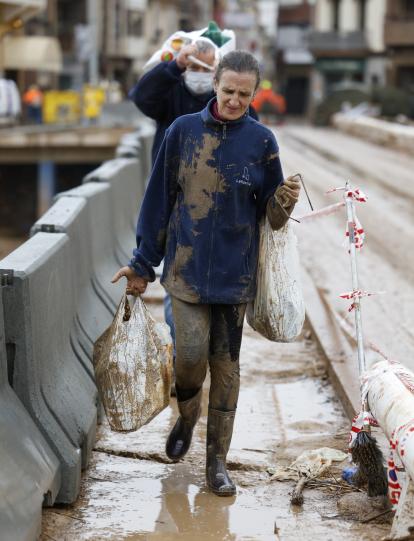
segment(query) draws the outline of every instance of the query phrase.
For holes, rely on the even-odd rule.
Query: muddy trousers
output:
[[[187,452],[191,441],[193,428],[200,414],[202,387],[209,365],[211,380],[209,399],[209,408],[207,428],[207,462],[206,467],[207,483],[211,490],[219,495],[226,496],[233,495],[236,490],[226,471],[226,458],[230,445],[233,429],[233,423],[238,400],[240,379],[239,357],[246,304],[231,305],[217,304],[191,304],[172,297],[173,312],[176,329],[176,382],[177,402],[180,416],[167,441],[167,454],[170,458],[178,460]]]
[[[239,357],[246,304],[231,305],[217,304],[196,304],[188,303],[172,297],[173,314],[176,330],[176,380],[178,401],[184,401],[193,397],[202,387],[209,364],[211,380],[209,399],[209,408],[221,411],[235,411],[237,406],[240,379],[239,362]]]

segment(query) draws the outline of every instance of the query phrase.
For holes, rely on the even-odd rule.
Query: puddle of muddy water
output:
[[[292,344],[275,344],[264,340],[246,327],[242,349],[241,390],[234,435],[228,461],[232,476],[238,487],[237,497],[220,499],[206,490],[204,477],[206,420],[208,389],[204,389],[203,414],[195,430],[192,448],[181,464],[168,464],[164,451],[166,437],[176,418],[175,402],[148,425],[133,433],[119,434],[110,431],[106,423],[101,427],[92,462],[82,481],[81,497],[75,505],[44,510],[42,541],[116,541],[120,540],[177,541],[321,541],[378,541],[388,533],[390,525],[373,522],[363,524],[340,514],[337,502],[348,490],[335,484],[344,465],[334,466],[330,480],[334,486],[305,488],[303,508],[290,506],[290,494],[295,486],[293,481],[271,481],[266,468],[287,466],[303,451],[325,446],[346,450],[349,424],[329,382],[321,374],[322,359],[314,342],[304,339]]]

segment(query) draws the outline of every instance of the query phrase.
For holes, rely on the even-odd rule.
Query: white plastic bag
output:
[[[252,328],[271,341],[280,342],[289,342],[295,339],[301,332],[305,316],[305,310],[300,281],[300,270],[296,236],[289,222],[281,230],[273,231],[266,217],[260,229],[259,257],[257,275],[257,291],[255,300],[247,305],[247,321]]]
[[[112,324],[95,343],[94,358],[96,381],[109,423],[113,430],[123,432],[136,430],[150,421],[169,404],[172,370],[172,342],[167,325],[163,323],[156,323],[139,296],[131,310],[125,294],[120,303]]]
[[[203,34],[208,30],[208,26],[199,30],[189,32],[181,31],[177,31],[167,38],[160,49],[153,53],[150,59],[145,64],[143,68],[144,73],[148,71],[154,67],[162,61],[170,61],[176,58],[183,46],[194,42],[203,37]],[[223,45],[216,48],[218,57],[220,58],[229,52],[235,49],[235,34],[233,30],[225,29],[221,31],[223,36],[230,39]],[[208,40],[213,45],[215,44],[210,40]]]

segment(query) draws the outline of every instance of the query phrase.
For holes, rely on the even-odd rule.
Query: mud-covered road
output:
[[[302,126],[290,126],[276,131],[280,145],[281,157],[286,175],[298,171],[303,174],[314,206],[318,209],[342,199],[341,191],[325,196],[328,188],[343,186],[346,179],[363,190],[368,197],[367,203],[357,203],[357,214],[366,234],[364,246],[358,255],[358,264],[361,290],[386,293],[362,299],[363,326],[366,338],[382,349],[388,356],[397,360],[414,370],[414,285],[413,277],[414,259],[414,158],[399,151],[388,149],[342,133],[332,129],[318,129]],[[344,235],[346,223],[345,209],[335,214],[299,224],[296,228],[300,243],[301,261],[330,305],[340,314],[346,315],[349,302],[338,298],[341,293],[352,290],[349,258]],[[310,211],[303,196],[295,214]],[[348,318],[352,324],[352,315]]]
[[[275,468],[285,468],[304,451],[324,447],[345,451],[347,447],[349,423],[325,373],[324,360],[308,328],[294,344],[274,344],[260,337],[246,325],[241,352],[241,394],[229,460],[230,470],[239,489],[236,498],[222,499],[207,492],[204,479],[205,440],[208,381],[205,390],[203,414],[196,429],[192,449],[181,464],[169,464],[164,452],[165,439],[176,418],[176,400],[149,425],[128,435],[112,433],[105,424],[101,426],[91,465],[83,478],[81,497],[74,506],[44,510],[42,541],[154,540],[219,541],[321,540],[378,541],[389,532],[390,515],[375,518],[383,510],[367,502],[365,495],[344,485],[339,478],[345,463],[335,463],[319,484],[305,488],[303,507],[290,506],[290,496],[296,482],[273,480],[271,474]],[[276,130],[285,175],[302,172],[315,208],[320,208],[341,200],[341,193],[324,196],[325,191],[334,186],[343,186],[346,179],[363,189],[370,199],[357,207],[359,218],[366,231],[366,244],[359,256],[360,288],[370,292],[387,291],[383,294],[363,299],[363,322],[366,336],[389,355],[414,369],[413,347],[414,343],[414,288],[412,278],[414,255],[411,247],[413,237],[414,159],[404,155],[331,130],[288,125]],[[352,290],[349,259],[345,239],[345,211],[299,224],[295,228],[299,239],[301,260],[328,304],[352,325],[352,314],[347,316],[349,302],[339,298],[339,294]],[[149,288],[150,307],[158,319],[162,317],[159,288]],[[310,209],[303,197],[294,214],[299,216]]]
[[[327,447],[346,452],[349,423],[325,374],[324,361],[309,330],[305,330],[300,340],[291,344],[274,344],[262,338],[246,326],[243,339],[241,359],[241,392],[233,439],[228,461],[231,474],[238,487],[237,497],[220,498],[206,491],[204,474],[208,381],[204,389],[204,404],[202,416],[196,428],[192,447],[182,463],[170,465],[164,451],[165,440],[177,416],[175,398],[171,402],[171,406],[147,426],[134,433],[124,435],[111,432],[105,424],[100,429],[90,468],[83,477],[81,495],[76,505],[44,509],[42,541],[98,541],[105,540],[156,541],[296,541],[300,539],[308,541],[377,541],[389,533],[390,523],[381,523],[381,518],[370,520],[382,512],[382,508],[368,505],[365,495],[349,487],[340,480],[341,470],[348,462],[335,463],[323,477],[320,484],[305,488],[303,507],[290,505],[290,496],[296,481],[279,481],[271,479],[275,468],[285,470],[303,451]],[[151,304],[150,309],[159,317],[163,316],[160,304]]]

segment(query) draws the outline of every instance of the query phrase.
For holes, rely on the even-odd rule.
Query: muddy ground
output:
[[[352,185],[360,187],[368,197],[367,203],[356,203],[357,215],[365,231],[365,245],[358,254],[359,284],[361,289],[368,292],[381,294],[362,299],[362,317],[365,337],[376,345],[389,357],[395,359],[414,370],[414,284],[413,280],[414,254],[412,247],[414,236],[413,208],[414,200],[414,158],[406,153],[376,145],[330,128],[318,128],[290,125],[275,131],[280,145],[282,163],[286,175],[297,171],[302,172],[315,210],[342,200],[342,192],[324,195],[329,188],[343,186],[348,178]],[[345,239],[346,216],[344,209],[336,214],[297,224],[295,228],[300,244],[301,261],[308,271],[321,294],[334,310],[353,324],[353,314],[347,312],[350,302],[339,298],[339,294],[352,290],[349,256]],[[296,216],[310,211],[306,198],[302,195],[300,203],[295,210]]]
[[[340,481],[341,470],[348,463],[336,464],[323,479],[325,485],[305,488],[303,507],[290,505],[290,495],[295,485],[294,481],[273,481],[268,468],[286,467],[303,451],[325,446],[346,451],[349,423],[325,374],[324,360],[308,328],[300,340],[291,344],[275,344],[264,339],[246,325],[242,344],[241,365],[242,378],[240,399],[229,460],[229,468],[238,487],[237,497],[221,499],[207,491],[204,478],[205,442],[208,381],[205,386],[203,414],[196,428],[192,448],[181,464],[170,464],[164,452],[165,439],[177,416],[175,399],[171,399],[171,406],[148,425],[133,434],[112,433],[106,424],[101,426],[90,467],[83,477],[81,496],[75,505],[44,509],[42,541],[154,540],[215,541],[322,540],[377,541],[389,532],[388,515],[363,523],[383,511],[368,503],[364,494],[350,488]],[[161,304],[149,304],[156,317],[162,317]],[[154,285],[149,295],[157,297],[157,289]]]

